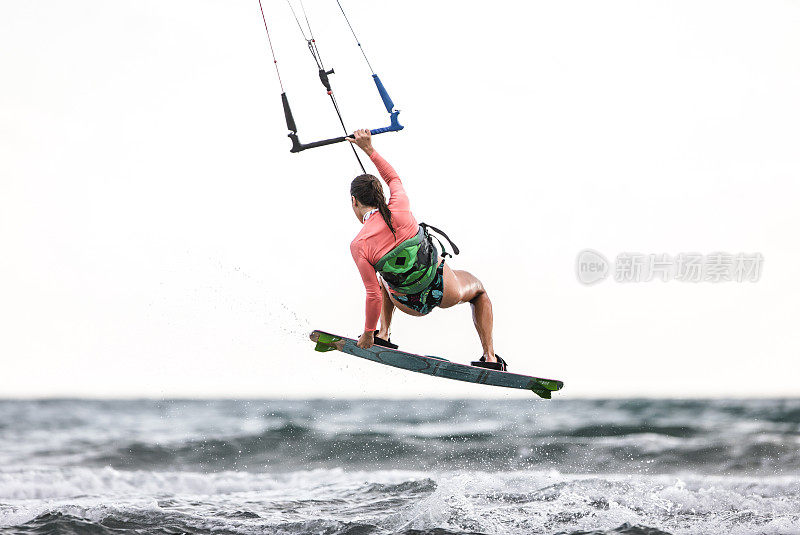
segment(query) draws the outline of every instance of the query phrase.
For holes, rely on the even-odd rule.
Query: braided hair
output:
[[[381,182],[374,176],[370,174],[363,174],[358,176],[351,182],[350,193],[357,201],[366,206],[377,208],[381,216],[394,236],[395,232],[391,222],[392,215],[385,200],[383,188]]]

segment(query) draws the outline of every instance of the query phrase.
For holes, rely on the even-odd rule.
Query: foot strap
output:
[[[399,345],[391,343],[390,338],[387,341],[377,336],[378,331],[376,329],[374,332],[374,345],[385,347],[392,349],[398,349]]]
[[[482,356],[480,360],[471,362],[471,366],[503,371],[507,371],[507,364],[499,355],[495,355],[497,362],[492,362],[486,361],[485,357]]]

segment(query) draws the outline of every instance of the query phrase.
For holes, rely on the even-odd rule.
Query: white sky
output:
[[[798,195],[800,191],[800,6],[797,2],[677,1],[495,2],[471,6],[462,2],[343,2],[371,60],[401,112],[406,131],[377,137],[374,144],[403,177],[416,217],[445,229],[464,252],[450,263],[483,279],[494,302],[496,350],[519,372],[565,380],[562,397],[619,396],[800,396],[800,274]],[[5,1],[0,12],[0,397],[52,396],[399,397],[434,396],[524,396],[533,394],[454,382],[388,368],[337,353],[315,353],[305,338],[311,327],[356,336],[363,326],[363,289],[347,246],[360,227],[350,211],[348,185],[358,170],[346,145],[291,154],[257,0]],[[613,258],[618,253],[761,252],[765,259],[762,281],[754,284],[605,283],[585,288],[575,278],[574,257],[587,247]],[[365,65],[333,0],[305,1],[323,58],[337,71],[332,80],[350,128],[385,126],[387,119]],[[335,117],[318,81],[314,65],[285,2],[264,1],[284,81],[303,140],[339,135]],[[481,354],[467,305],[418,319],[397,314],[392,338],[406,349],[466,362]]]

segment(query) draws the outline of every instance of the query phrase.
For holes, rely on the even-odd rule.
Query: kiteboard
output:
[[[411,371],[460,381],[533,391],[540,397],[550,399],[552,392],[560,390],[563,386],[563,381],[547,379],[456,363],[439,357],[418,355],[375,345],[368,349],[359,348],[355,339],[353,339],[316,330],[310,334],[310,339],[316,343],[315,351],[325,352],[335,350],[383,364]]]

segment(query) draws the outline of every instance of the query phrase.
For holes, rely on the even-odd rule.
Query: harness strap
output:
[[[418,225],[424,229],[425,229],[425,232],[432,236],[439,244],[442,249],[442,256],[445,257],[450,256],[454,256],[447,252],[444,246],[441,241],[437,237],[432,235],[427,232],[427,228],[443,236],[452,247],[455,255],[459,255],[460,251],[457,245],[453,243],[451,239],[444,232],[437,228],[423,222]]]

